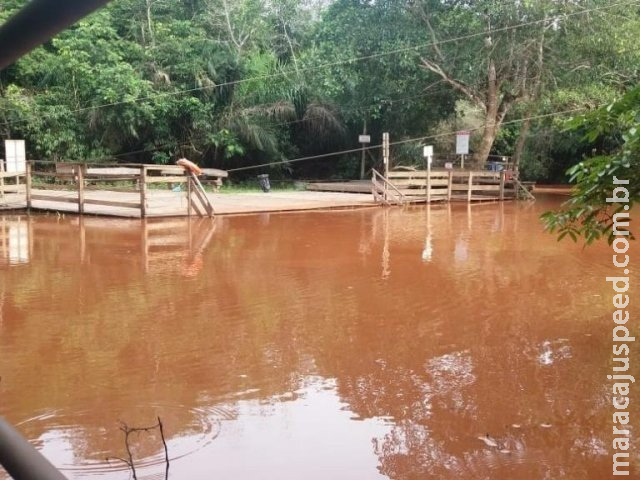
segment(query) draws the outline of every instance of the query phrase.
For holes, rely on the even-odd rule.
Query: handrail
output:
[[[512,177],[512,181],[516,184],[519,189],[523,191],[530,200],[536,200],[535,196],[523,185],[517,177]],[[517,197],[517,192],[516,195]]]
[[[372,168],[373,177],[372,181],[373,179],[375,182],[376,176],[380,178],[382,180],[383,184],[392,188],[396,192],[399,197],[399,199],[400,203],[404,203],[405,200],[404,195],[396,186],[391,183],[381,174],[376,170]]]

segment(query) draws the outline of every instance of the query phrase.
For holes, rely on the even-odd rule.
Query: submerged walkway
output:
[[[245,214],[254,213],[368,207],[377,206],[370,193],[361,195],[344,193],[299,191],[273,191],[268,193],[257,192],[239,193],[207,193],[216,215]],[[141,198],[138,193],[106,191],[85,191],[85,200],[109,203],[111,205],[104,205],[85,203],[84,214],[137,218],[141,218],[140,209],[112,205],[118,202],[133,204]],[[146,217],[187,216],[187,201],[186,194],[163,190],[149,190],[146,195]],[[47,197],[59,197],[58,201],[38,199],[38,195],[46,192],[34,189],[32,197],[32,209],[39,210],[78,213],[78,208],[74,192],[46,190]],[[3,206],[8,209],[26,209],[26,199],[20,195],[12,195]]]

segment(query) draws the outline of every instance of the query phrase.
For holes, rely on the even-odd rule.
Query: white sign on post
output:
[[[433,157],[434,151],[433,146],[424,146],[423,149],[423,157],[427,158],[428,165],[431,165]]]
[[[359,143],[367,144],[371,142],[371,138],[370,135],[359,135]]]
[[[456,136],[456,154],[461,155],[469,155],[469,147],[470,131],[459,131]]]
[[[26,163],[25,140],[5,140],[6,170],[7,173],[22,173],[26,172]]]

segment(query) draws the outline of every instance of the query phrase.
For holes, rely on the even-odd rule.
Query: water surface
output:
[[[136,428],[163,420],[171,460],[170,479],[378,479],[601,479],[611,475],[612,410],[607,376],[611,370],[611,289],[604,277],[614,274],[609,246],[599,245],[585,249],[543,233],[538,214],[560,202],[550,195],[536,202],[323,212],[147,222],[68,216],[4,217],[0,222],[0,356],[0,414],[9,420],[71,479],[127,479],[126,465],[113,458],[126,456],[120,422]],[[163,449],[157,431],[130,437],[141,478],[163,478]],[[633,426],[637,425],[639,398],[631,407]],[[631,317],[640,313],[632,302]]]

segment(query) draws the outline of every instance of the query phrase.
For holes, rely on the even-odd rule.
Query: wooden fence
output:
[[[181,195],[185,195],[187,201],[185,207],[189,215],[193,212],[199,215],[213,216],[213,208],[202,186],[196,177],[186,172],[180,166],[152,165],[137,165],[102,167],[91,167],[86,164],[70,163],[48,164],[43,168],[34,167],[33,163],[28,163],[25,176],[26,180],[25,191],[27,208],[46,205],[45,209],[53,209],[60,204],[72,204],[76,207],[71,210],[80,214],[97,212],[87,212],[88,208],[97,206],[101,207],[100,213],[122,216],[123,210],[132,212],[123,216],[147,217],[149,213],[149,189],[165,184],[168,193],[177,188]],[[159,215],[172,213],[159,211]],[[185,214],[182,210],[174,214]],[[59,208],[68,212],[67,208]]]
[[[384,199],[385,203],[402,203],[465,200],[469,202],[488,200],[504,200],[516,197],[516,188],[508,172],[470,171],[439,170],[430,172],[422,170],[402,170],[388,172],[386,179],[375,171],[372,180],[374,197],[378,200]]]

